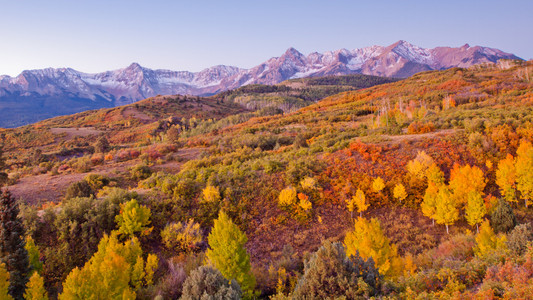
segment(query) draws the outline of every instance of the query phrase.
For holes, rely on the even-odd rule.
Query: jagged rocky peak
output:
[[[441,47],[430,49],[419,47],[402,39],[388,46],[373,46],[351,50],[343,49],[321,53],[314,52],[306,56],[293,47],[288,48],[280,57],[274,57],[250,69],[243,69],[231,66],[219,65],[196,72],[161,70],[154,70],[143,67],[137,63],[133,63],[126,68],[94,74],[83,73],[69,68],[48,69],[24,71],[18,77],[0,76],[0,101],[13,101],[22,95],[29,97],[36,94],[41,97],[54,96],[54,99],[78,97],[92,101],[98,99],[106,101],[112,105],[124,104],[125,99],[129,102],[139,100],[159,94],[185,94],[200,95],[211,94],[249,84],[259,83],[264,84],[275,84],[288,79],[315,76],[337,75],[359,73],[371,75],[398,77],[406,77],[423,70],[438,70],[453,67],[466,67],[478,63],[495,62],[501,59],[520,59],[515,56],[497,49],[476,46],[471,48],[468,44],[457,48]]]

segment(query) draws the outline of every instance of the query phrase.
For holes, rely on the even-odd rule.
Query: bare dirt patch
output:
[[[153,122],[154,120],[153,118],[144,113],[133,107],[126,107],[121,113],[124,118],[132,117],[133,118],[138,119],[142,121],[146,121]]]
[[[66,134],[67,139],[68,138],[72,138],[78,136],[87,137],[85,136],[93,135],[97,135],[103,132],[105,132],[104,131],[96,129],[93,127],[70,128],[57,127],[59,128],[50,128],[50,131],[54,134]]]
[[[16,184],[8,187],[16,199],[23,199],[24,202],[29,204],[38,205],[49,202],[57,202],[61,201],[68,186],[75,182],[82,180],[89,174],[98,174],[107,176],[111,178],[124,177],[131,167],[141,163],[141,159],[129,160],[131,161],[106,163],[95,167],[90,172],[84,173],[62,173],[58,175],[45,174],[29,176],[21,178]],[[176,173],[180,171],[181,167],[186,161],[197,158],[207,148],[186,148],[180,150],[176,153],[180,161],[170,161],[163,164],[151,167],[153,171],[162,171],[170,173]]]
[[[391,141],[410,141],[419,140],[425,138],[432,138],[441,137],[454,134],[455,133],[459,131],[460,130],[454,129],[445,129],[443,130],[439,130],[432,132],[420,134],[395,135],[382,135],[382,137],[387,139]]]

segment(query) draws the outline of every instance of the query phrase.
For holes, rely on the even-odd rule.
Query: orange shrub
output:
[[[432,132],[435,130],[434,125],[432,122],[423,123],[421,122],[415,121],[408,126],[407,131],[408,134],[420,134],[425,133]]]

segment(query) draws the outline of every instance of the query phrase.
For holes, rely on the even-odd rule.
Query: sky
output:
[[[219,64],[250,68],[293,47],[305,54],[346,48],[352,49],[375,45],[389,45],[401,39],[422,47],[450,46],[457,47],[466,43],[497,48],[525,59],[533,58],[532,18],[533,1],[529,0],[449,0],[445,1],[411,0],[377,0],[373,1],[339,0],[320,1],[308,0],[259,1],[213,0],[182,1],[142,0],[94,0],[90,1],[56,0],[0,0],[0,74],[15,76],[27,69],[70,67],[83,72],[93,73],[122,68],[136,62],[147,68],[197,71]]]

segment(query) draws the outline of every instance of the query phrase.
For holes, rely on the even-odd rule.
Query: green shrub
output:
[[[88,182],[84,180],[81,181],[72,183],[67,189],[65,196],[65,199],[69,199],[79,197],[87,197],[94,196],[94,191]]]
[[[111,181],[109,177],[103,175],[95,174],[88,174],[84,179],[89,185],[93,191],[97,191],[101,189],[105,186],[109,185],[110,181]]]
[[[522,224],[517,226],[508,234],[507,241],[507,245],[510,250],[517,255],[521,255],[525,253],[530,242],[533,241],[533,229],[530,223],[526,224]]]
[[[305,265],[304,273],[296,287],[293,296],[294,299],[329,299],[339,297],[344,297],[347,299],[354,299],[367,298],[377,294],[381,279],[372,259],[366,261],[357,254],[354,256],[346,257],[345,249],[341,243],[334,243],[326,242],[322,247],[317,250]]]
[[[140,180],[144,180],[148,178],[152,175],[152,171],[151,170],[148,166],[143,164],[140,164],[135,166],[130,169],[130,174],[131,178],[138,181]]]
[[[203,266],[193,271],[192,271],[188,278],[184,281],[182,295],[180,299],[184,300],[209,299],[233,299],[237,300],[242,298],[242,292],[237,282],[234,280],[229,281],[223,277],[219,271],[209,266]]]
[[[161,234],[162,240],[166,248],[170,250],[177,251],[189,252],[193,251],[196,247],[202,240],[200,226],[197,222],[196,224],[192,219],[187,222],[183,222],[173,223],[168,225],[162,230]]]

